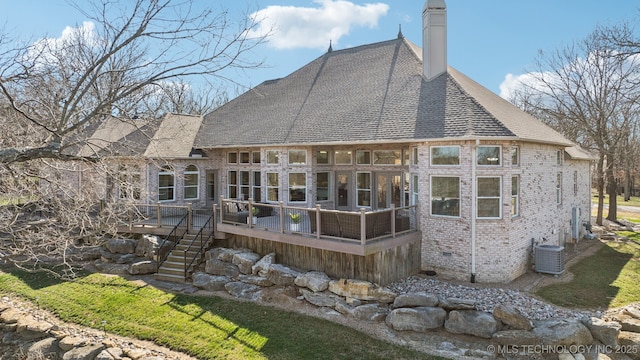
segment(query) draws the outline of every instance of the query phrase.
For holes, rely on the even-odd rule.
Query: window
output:
[[[384,151],[378,150],[373,152],[373,165],[402,165],[402,152],[399,150],[390,150]]]
[[[250,153],[248,152],[240,152],[239,155],[240,163],[243,164],[249,164],[250,162]]]
[[[520,164],[520,160],[519,147],[517,146],[512,146],[511,149],[511,162],[512,166],[519,166]]]
[[[252,163],[255,164],[260,164],[261,162],[261,152],[259,151],[253,151],[252,154]]]
[[[335,163],[335,164],[340,165],[351,165],[352,163],[352,152],[350,151],[335,151],[334,155]]]
[[[238,197],[238,172],[236,171],[228,171],[228,176],[227,180],[228,186],[228,198],[233,199],[237,199]]]
[[[560,172],[557,173],[556,182],[556,200],[557,204],[562,204],[562,173]]]
[[[289,202],[306,202],[306,194],[307,190],[306,183],[306,173],[289,173]]]
[[[228,164],[236,164],[238,161],[238,156],[237,152],[230,152],[226,155],[228,156],[227,161]]]
[[[511,216],[516,218],[519,214],[519,177],[517,176],[512,176],[512,180],[511,201]]]
[[[357,151],[356,152],[356,164],[361,165],[371,165],[371,152],[367,150],[359,150]]]
[[[577,196],[578,194],[578,172],[576,171],[574,171],[573,176],[573,190],[574,196]]]
[[[479,146],[477,149],[477,165],[490,166],[497,166],[501,165],[501,146]]]
[[[329,151],[325,150],[318,150],[316,154],[317,164],[327,165],[330,164],[330,158]]]
[[[563,161],[563,155],[561,150],[558,150],[556,153],[556,164],[558,165],[562,165]]]
[[[418,164],[418,159],[419,161],[418,154],[418,149],[417,147],[413,147],[412,149],[413,157],[413,164],[416,165]]]
[[[460,151],[460,146],[439,146],[437,147],[431,147],[431,165],[460,165],[460,157],[459,155]]]
[[[411,174],[409,173],[404,173],[403,180],[403,186],[404,200],[403,205],[407,207],[410,203],[411,199]]]
[[[291,165],[302,165],[306,164],[306,150],[289,150],[288,155],[288,163]]]
[[[118,194],[121,199],[141,200],[141,179],[140,170],[139,166],[135,165],[128,166],[121,165],[119,169],[118,175]],[[111,181],[110,186],[113,186],[112,178],[108,177]]]
[[[266,184],[267,190],[267,201],[271,202],[275,202],[279,201],[279,182],[278,173],[267,173],[267,186]]]
[[[488,218],[497,219],[501,217],[501,177],[477,177],[477,218]]]
[[[256,201],[262,201],[261,198],[261,172],[259,171],[254,171],[253,174],[253,200]]]
[[[460,177],[449,177],[431,176],[431,214],[434,215],[460,217]]]
[[[410,205],[417,205],[418,201],[419,189],[419,178],[417,174],[413,174],[412,177],[412,197]]]
[[[267,164],[278,164],[279,162],[279,154],[277,150],[267,150],[266,153],[266,160]]]
[[[165,166],[160,169],[158,181],[158,201],[171,201],[175,200],[174,194],[175,186],[175,175],[171,167]]]
[[[405,150],[402,151],[403,155],[403,158],[402,165],[409,165],[410,163],[410,156],[411,152],[410,151],[405,149]]]
[[[185,200],[191,200],[199,198],[199,172],[198,168],[194,165],[190,165],[185,168],[184,175],[184,187],[183,191]]]
[[[371,173],[367,172],[358,172],[356,174],[357,200],[357,206],[364,207],[369,207],[371,203]]]
[[[325,201],[329,200],[330,188],[330,178],[331,180],[330,172],[318,172],[316,175],[316,201]]]
[[[239,182],[241,199],[246,200],[250,197],[250,172],[248,171],[239,171]]]

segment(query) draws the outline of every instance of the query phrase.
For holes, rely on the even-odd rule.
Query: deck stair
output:
[[[179,242],[167,257],[158,270],[154,277],[157,280],[181,283],[185,283],[194,271],[195,266],[197,266],[204,257],[204,252],[197,254],[201,247],[201,241],[206,241],[201,238],[195,239],[195,235],[187,234]],[[186,261],[189,262],[197,255],[199,258],[194,261],[189,268],[185,278],[185,251],[187,252]],[[207,249],[209,244],[205,244],[204,249]]]

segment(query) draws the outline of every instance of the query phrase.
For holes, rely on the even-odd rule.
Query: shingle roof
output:
[[[326,53],[284,78],[264,82],[205,116],[202,126],[196,137],[194,147],[205,148],[283,144],[345,143],[369,143],[461,138],[492,137],[509,138],[565,145],[573,144],[550,128],[449,66],[448,72],[428,81],[423,78],[420,48],[403,38],[393,40]]]

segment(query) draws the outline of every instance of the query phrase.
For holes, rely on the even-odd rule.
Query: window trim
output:
[[[502,176],[476,176],[476,189],[478,189],[476,192],[476,218],[483,220],[491,220],[502,219],[503,215],[502,202],[503,193],[502,195],[503,185],[503,181]],[[480,196],[479,185],[478,183],[479,179],[498,179],[499,183],[498,196]],[[480,216],[479,211],[480,209],[479,200],[484,199],[488,200],[493,199],[498,199],[498,217],[490,216]]]
[[[316,150],[316,164],[321,165],[331,165],[331,151],[329,150],[323,149],[320,149]],[[327,162],[321,162],[317,159],[320,159],[319,153],[326,153],[326,156]]]
[[[519,167],[520,165],[520,147],[516,145],[512,146],[511,147],[511,165],[515,167]],[[515,151],[515,157],[516,161],[515,163],[513,162],[514,156],[514,149]]]
[[[261,164],[261,151],[252,151],[251,154],[251,164]]]
[[[334,153],[334,161],[335,165],[352,165],[353,163],[353,151],[351,150],[335,150]],[[349,155],[349,162],[338,162],[338,153],[348,153]]]
[[[371,208],[373,200],[372,198],[373,192],[373,177],[372,172],[368,171],[356,171],[356,208]],[[368,175],[369,179],[368,184],[369,182],[369,188],[361,188],[359,182],[359,175]],[[369,205],[361,205],[361,191],[368,192],[369,196]]]
[[[183,196],[184,200],[200,200],[200,171],[197,165],[190,164],[186,166],[183,175]],[[187,185],[187,175],[195,175],[195,185]],[[196,197],[187,197],[187,189],[195,188],[196,192]],[[195,168],[195,170],[187,170],[191,167]]]
[[[520,216],[520,176],[518,175],[512,175],[511,179],[512,183],[511,198],[511,218],[515,218]],[[517,187],[515,193],[513,188],[514,180],[517,185]]]
[[[279,173],[277,172],[267,172],[265,173],[266,177],[266,182],[265,186],[266,190],[265,199],[267,203],[275,203],[279,202],[280,197],[279,186]],[[275,185],[269,185],[270,175],[275,175],[276,183]],[[277,199],[275,200],[271,200],[270,197],[270,190],[275,190],[276,196],[277,194]]]
[[[330,171],[317,171],[316,174],[315,184],[316,188],[316,202],[320,202],[329,201],[331,200],[332,192],[332,181],[333,173]],[[319,196],[318,177],[319,174],[327,174],[327,190],[326,199],[321,200],[318,196]]]
[[[479,145],[476,150],[476,165],[480,167],[498,167],[502,166],[502,146],[500,145]],[[497,161],[499,162],[496,164],[480,164],[479,160],[480,153],[478,150],[482,148],[498,148],[499,151]]]
[[[158,202],[170,202],[176,200],[175,193],[175,171],[172,167],[168,166],[163,166],[158,173]],[[160,199],[161,189],[171,189],[172,198],[168,199]],[[159,185],[161,184],[160,177],[163,176],[171,176],[171,185],[162,187]]]
[[[234,151],[230,151],[228,152],[227,153],[227,164],[237,164],[238,162],[238,152]],[[235,157],[235,161],[231,158],[234,157]]]
[[[371,150],[356,150],[356,165],[371,165],[372,163],[372,155]],[[363,155],[367,158],[368,158],[368,162],[364,161],[360,162],[360,156]],[[364,154],[369,154],[367,155]]]
[[[433,145],[435,146],[430,146],[429,155],[430,153],[430,165],[434,167],[454,167],[452,166],[459,167],[461,164],[460,160],[461,146],[459,145],[447,145],[439,146]],[[457,156],[457,163],[453,164],[434,164],[433,159],[434,161],[433,151],[438,148],[456,148],[458,153]]]
[[[257,170],[255,170],[251,172],[251,194],[253,201],[261,202],[261,194],[262,196],[261,185],[262,181],[261,180],[261,171]],[[260,195],[257,199],[255,195],[258,190],[260,193]],[[258,181],[255,180],[257,179]]]
[[[306,172],[289,172],[287,176],[287,193],[288,203],[295,204],[306,203],[308,198],[308,181]],[[304,182],[304,186],[296,185],[292,186],[291,181],[292,175],[302,175]],[[292,196],[291,190],[301,190],[302,188],[304,195],[304,200],[292,200]]]
[[[240,194],[239,187],[239,183],[238,179],[239,175],[239,171],[237,170],[228,170],[227,173],[227,197],[231,199],[236,199],[238,198]],[[235,190],[235,196],[232,196],[231,191],[232,188],[236,189]],[[234,173],[234,175],[231,174]]]
[[[305,149],[289,149],[288,152],[288,164],[290,165],[297,166],[306,165],[307,163],[307,150]],[[301,162],[292,162],[292,153],[294,153],[295,152],[299,152],[300,154],[304,154],[304,160]]]
[[[403,162],[403,154],[402,150],[396,150],[373,150],[371,156],[372,164],[376,166],[402,166]],[[376,162],[376,154],[378,154],[379,153],[393,153],[393,154],[396,160],[392,163],[380,163]]]
[[[280,160],[279,151],[277,150],[266,150],[265,153],[265,160],[267,165],[275,165],[279,164]],[[274,155],[275,157],[275,162],[270,161],[270,155]]]
[[[449,218],[461,218],[460,199],[461,201],[461,177],[459,176],[435,175],[431,175],[429,183],[429,206],[430,210],[429,211],[431,216]],[[433,212],[433,192],[434,178],[454,178],[458,180],[458,214],[456,215],[437,214]]]

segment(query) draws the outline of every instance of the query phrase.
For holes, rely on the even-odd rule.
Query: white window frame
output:
[[[307,163],[307,150],[301,149],[292,149],[288,150],[288,164],[291,165],[306,165]],[[303,158],[302,159],[302,161],[292,161],[292,159],[295,159],[299,157]]]
[[[413,147],[411,148],[412,158],[412,164],[414,165],[418,165],[419,161],[419,156],[418,147]]]
[[[318,171],[316,174],[316,201],[319,202],[327,201],[331,200],[331,197],[333,193],[332,190],[332,183],[333,173],[329,171]],[[321,174],[326,174],[327,178],[326,197],[326,199],[320,199],[319,196],[321,187],[319,187],[318,176]],[[324,189],[324,187],[321,188]]]
[[[502,165],[502,146],[498,145],[481,145],[477,147],[476,152],[476,163],[478,166],[485,167],[498,167]],[[497,148],[498,150],[498,157],[494,160],[498,162],[497,163],[485,164],[480,162],[481,150],[482,149],[487,149],[489,148]]]
[[[384,166],[401,166],[403,161],[403,157],[402,150],[374,150],[372,154],[372,159],[373,165]],[[396,159],[391,163],[380,162],[379,159],[387,159],[390,158]],[[391,154],[393,156],[387,156]],[[386,155],[384,156],[378,156],[380,155]]]
[[[243,200],[248,200],[248,198],[252,196],[251,193],[251,171],[247,170],[239,170],[238,173],[238,191],[239,197]]]
[[[372,161],[371,151],[369,150],[356,150],[356,165],[371,165]],[[363,159],[361,158],[364,157]]]
[[[476,215],[477,219],[502,219],[502,176],[478,176],[476,179]],[[479,183],[478,183],[480,179],[497,179],[499,183],[498,195],[492,195],[480,196],[480,187]],[[497,204],[498,216],[481,216],[479,212],[480,210],[480,200],[497,200]]]
[[[190,164],[185,169],[183,175],[184,175],[183,186],[183,196],[185,200],[198,200],[200,197],[200,173],[199,169],[196,165]],[[188,189],[195,189],[195,197],[187,197]],[[190,176],[194,176],[195,183],[189,184],[187,183]]]
[[[252,151],[251,154],[251,163],[254,164],[261,164],[261,152],[259,151]]]
[[[238,188],[239,182],[238,180],[239,174],[238,170],[228,170],[227,173],[227,197],[231,199],[235,199],[239,198],[240,194],[239,187]]]
[[[330,165],[331,163],[331,151],[323,149],[320,149],[316,151],[316,163],[319,165]],[[322,154],[326,154],[326,157],[327,161],[325,162],[321,162],[318,160],[322,157],[320,156],[321,152]]]
[[[289,203],[306,203],[308,198],[307,187],[307,176],[306,172],[289,172],[288,175],[288,199]],[[292,195],[294,191],[302,191],[304,198],[301,200],[293,200]],[[303,179],[304,184],[297,184],[299,183],[292,184],[292,180],[293,176],[294,175]]]
[[[410,205],[417,205],[419,197],[419,175],[415,173],[411,173],[412,182],[411,187],[412,195]]]
[[[520,147],[518,146],[512,146],[511,149],[511,165],[516,167],[519,166],[520,166]],[[514,161],[515,158],[515,163]]]
[[[266,164],[270,164],[268,165],[275,164],[279,164],[279,151],[277,150],[266,150],[265,153],[266,160]],[[275,162],[271,160],[273,159],[271,158],[275,158]]]
[[[511,198],[511,214],[512,218],[520,215],[519,211],[520,201],[520,177],[517,175],[512,175],[511,179],[512,183]],[[515,182],[515,187],[514,185]]]
[[[261,172],[259,171],[252,171],[251,178],[252,182],[251,184],[252,188],[251,192],[253,200],[258,202],[262,201],[261,199],[262,195],[261,182]]]
[[[562,176],[562,172],[557,172],[556,181],[556,203],[559,205],[563,204],[562,203],[562,180],[563,182]]]
[[[361,208],[370,208],[373,200],[372,197],[372,172],[356,172],[356,207]],[[364,175],[368,176],[368,188],[359,186],[361,185],[360,179],[360,175]],[[368,202],[362,196],[368,193]]]
[[[458,145],[449,145],[445,146],[431,146],[430,149],[430,165],[435,167],[454,166],[460,166],[460,151],[461,147]],[[434,163],[434,150],[436,150],[437,149],[457,149],[457,163],[445,164],[438,164]]]
[[[334,161],[335,165],[352,165],[353,161],[353,152],[350,150],[338,150],[334,151]],[[349,161],[347,162],[339,162],[340,156],[343,153],[347,154],[350,156],[348,157]]]
[[[227,154],[227,164],[237,164],[238,162],[238,153],[234,151],[229,151]],[[235,161],[231,158],[235,158]]]
[[[461,218],[461,206],[460,202],[461,198],[461,184],[459,176],[435,175],[430,176],[430,197],[429,195],[430,203],[429,205],[430,209],[430,215],[432,216],[454,218]],[[434,183],[436,178],[444,178],[457,179],[458,183],[458,192],[457,197],[458,203],[457,208],[458,212],[457,215],[442,214],[433,212],[434,208],[433,206],[434,194]]]
[[[158,173],[158,202],[166,202],[175,201],[175,172],[172,167],[167,166],[163,166]],[[165,186],[161,186],[162,181],[159,179],[165,175],[171,179],[170,183],[172,184]],[[165,190],[171,190],[171,198],[161,199],[161,194]]]
[[[275,203],[279,201],[279,173],[275,172],[266,172],[266,202]],[[275,200],[271,195],[275,192]],[[269,182],[274,180],[275,178],[275,183]]]
[[[250,159],[251,153],[248,151],[240,151],[238,157],[238,163],[241,164],[250,164],[251,162],[251,157]],[[243,158],[244,156],[244,160]]]

